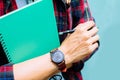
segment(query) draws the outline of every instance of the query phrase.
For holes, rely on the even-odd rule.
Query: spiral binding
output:
[[[9,61],[9,62],[13,62],[12,61],[10,57],[9,52],[7,48],[6,44],[4,40],[4,38],[2,34],[0,34],[0,41],[5,52]]]

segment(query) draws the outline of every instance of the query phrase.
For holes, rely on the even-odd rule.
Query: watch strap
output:
[[[62,62],[58,64],[59,70],[62,72],[66,72],[67,70],[65,63],[65,60],[63,61]]]

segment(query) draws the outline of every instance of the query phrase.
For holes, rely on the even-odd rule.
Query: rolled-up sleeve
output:
[[[13,64],[5,64],[7,65],[0,66],[0,80],[14,80],[13,71]]]

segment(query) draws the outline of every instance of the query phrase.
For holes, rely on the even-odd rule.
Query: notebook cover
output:
[[[58,33],[56,25],[56,23],[54,15],[54,11],[53,7],[52,0],[40,0],[42,1],[38,1],[30,5],[29,5],[23,9],[22,9],[18,11],[13,11],[12,15],[11,13],[7,15],[6,15],[0,19],[0,30],[1,38],[0,40],[7,56],[9,60],[9,62],[16,63],[24,61],[38,56],[42,55],[59,46],[60,45],[59,40]]]

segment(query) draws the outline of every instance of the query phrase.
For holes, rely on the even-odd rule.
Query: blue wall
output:
[[[100,41],[101,45],[99,49],[96,53],[90,60],[85,63],[85,66],[83,70],[82,71],[84,79],[85,80],[120,80],[120,19],[120,0],[89,0],[90,8],[95,19],[98,27],[99,27]]]

